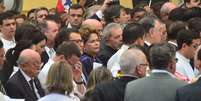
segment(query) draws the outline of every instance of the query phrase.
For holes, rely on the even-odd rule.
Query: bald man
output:
[[[8,81],[6,85],[6,89],[7,95],[13,98],[19,98],[24,99],[27,101],[35,101],[39,99],[39,98],[44,96],[45,95],[44,91],[41,87],[41,85],[37,77],[38,74],[40,70],[41,64],[41,59],[40,54],[35,51],[30,49],[26,49],[22,51],[17,61],[18,65],[20,68]]]
[[[86,26],[86,25],[94,28],[98,31],[101,36],[102,36],[102,34],[103,26],[101,22],[95,19],[85,19],[87,20],[83,21],[82,26]]]

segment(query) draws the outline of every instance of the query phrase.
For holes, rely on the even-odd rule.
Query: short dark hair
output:
[[[173,9],[170,13],[168,18],[173,21],[178,21],[176,20],[183,21],[184,21],[184,15],[185,9],[180,7]]]
[[[61,18],[57,15],[47,15],[45,19],[46,20],[50,20],[56,22],[57,24],[61,24]]]
[[[188,20],[188,28],[195,31],[199,33],[201,32],[201,18],[199,17],[193,17],[195,18],[190,18],[192,19]]]
[[[73,4],[73,6],[72,4],[68,11],[69,14],[70,12],[70,10],[73,9],[82,9],[83,13],[82,15],[84,16],[85,14],[85,10],[81,5],[77,4]]]
[[[185,10],[184,15],[184,21],[186,21],[194,17],[201,17],[201,8],[199,7],[192,7],[194,8],[189,8]],[[180,14],[180,16],[181,16],[181,15]]]
[[[187,23],[186,23],[182,21],[174,21],[176,22],[172,22],[168,27],[167,32],[168,36],[168,40],[176,40],[177,36],[177,32],[181,30],[181,29],[185,29],[187,27]]]
[[[79,33],[78,29],[74,28],[69,28],[63,27],[57,35],[56,34],[55,41],[55,50],[62,42],[67,41],[69,41],[70,37],[69,39],[71,33],[76,32],[74,33]]]
[[[152,68],[165,70],[166,68],[167,70],[168,66],[169,62],[173,60],[175,57],[175,55],[176,51],[174,47],[167,43],[162,43],[158,44],[153,44],[150,49],[150,61]]]
[[[122,39],[123,37],[123,42],[126,44],[131,44],[137,40],[138,38],[142,38],[144,35],[145,31],[142,25],[141,25],[137,23],[131,23],[127,25],[123,30]]]
[[[63,42],[61,45],[60,44],[56,50],[56,55],[64,55],[66,59],[70,58],[72,55],[76,55],[78,57],[82,56],[81,55],[80,49],[78,47],[74,42]]]
[[[200,60],[201,60],[201,48],[200,48],[197,54],[197,59]]]
[[[186,43],[184,44],[191,45],[192,44],[194,39],[196,39],[200,38],[200,37],[199,33],[197,33],[191,30],[184,29],[180,31],[177,33],[177,38],[178,50],[180,50],[181,49],[183,44]]]
[[[31,13],[35,13],[36,9],[34,8],[30,10],[27,12],[27,17],[28,19]]]
[[[2,12],[4,13],[0,13],[0,25],[4,24],[3,23],[3,20],[10,19],[14,19],[14,14],[10,12]]]

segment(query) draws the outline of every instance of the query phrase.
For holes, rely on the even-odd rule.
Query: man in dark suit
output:
[[[175,51],[173,47],[167,43],[163,44],[157,44],[152,46],[150,50],[150,62],[153,67],[153,69],[149,77],[147,77],[133,81],[132,81],[127,84],[124,101],[175,101],[176,89],[185,85],[185,83],[181,81],[179,81],[175,79],[173,74],[171,74],[175,72],[176,59],[175,61]]]
[[[26,49],[22,51],[17,61],[20,68],[19,71],[14,74],[8,81],[5,88],[6,88],[6,91],[7,95],[13,98],[18,98],[25,99],[25,101],[35,101],[41,97],[45,95],[44,91],[41,87],[39,80],[38,81],[37,76],[40,70],[41,64],[41,59],[39,53],[38,53],[35,51],[30,49]]]
[[[147,63],[146,57],[142,51],[135,47],[136,48],[132,48],[124,52],[121,56],[120,61],[120,65],[122,69],[123,75],[124,76],[121,76],[115,80],[110,82],[104,83],[96,86],[94,90],[90,99],[90,101],[122,101],[124,100],[124,96],[126,84],[130,81],[135,80],[138,78],[144,77],[146,74],[146,69],[148,64]]]
[[[187,85],[178,89],[177,88],[176,101],[201,101],[201,95],[200,97],[201,91],[201,74],[200,76],[199,74],[198,79],[196,82],[189,85]],[[201,73],[201,49],[199,46],[198,52],[197,52],[195,60],[196,64],[195,66],[196,66],[200,73]]]

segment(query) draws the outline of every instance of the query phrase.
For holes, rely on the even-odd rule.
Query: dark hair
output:
[[[142,8],[135,7],[132,11],[131,9],[131,18],[133,18],[136,12],[146,12],[146,10]]]
[[[34,29],[30,32],[25,34],[23,34],[22,39],[29,40],[31,40],[33,44],[37,44],[44,40],[47,40],[46,36],[39,30],[38,29]]]
[[[12,65],[13,66],[17,66],[17,63],[16,62],[21,52],[25,49],[30,48],[33,44],[31,40],[22,40],[18,41],[15,47],[8,50],[5,56],[8,63]]]
[[[168,68],[168,66],[169,62],[173,60],[175,56],[175,53],[176,51],[174,47],[167,43],[162,43],[164,44],[153,44],[151,47],[149,55],[150,53],[150,62],[152,67],[156,69],[162,69],[164,70]]]
[[[185,10],[184,15],[184,21],[186,21],[194,17],[201,17],[201,8],[199,7],[192,7],[194,8],[189,8]],[[181,16],[181,15],[180,14],[180,16]]]
[[[142,18],[141,18],[139,22],[144,28],[145,29],[145,33],[149,33],[150,28],[155,27],[155,23],[157,20],[160,21],[157,16],[156,16],[152,14],[148,14],[146,15]]]
[[[46,20],[50,20],[56,22],[57,24],[61,24],[61,18],[57,15],[47,15],[45,19]]]
[[[104,13],[104,19],[107,25],[109,23],[114,22],[114,18],[118,18],[120,15],[120,7],[121,9],[120,5],[113,5],[109,6],[103,13]]]
[[[177,32],[181,30],[182,29],[186,29],[187,25],[188,24],[182,21],[177,21],[172,23],[171,23],[168,28],[167,31],[168,36],[168,40],[176,40],[177,36]]]
[[[28,19],[31,13],[35,13],[36,9],[34,8],[30,10],[27,12],[27,17]]]
[[[178,21],[176,20],[183,21],[184,21],[184,15],[185,9],[183,8],[178,7],[178,8],[173,9],[170,13],[168,18],[173,21]]]
[[[68,11],[69,14],[70,12],[70,10],[73,9],[82,9],[83,13],[82,15],[84,16],[85,14],[85,10],[81,5],[77,4],[73,4],[73,6],[72,4]]]
[[[3,48],[3,43],[1,39],[0,42],[0,48]]]
[[[182,48],[182,46],[184,43],[188,45],[191,45],[194,39],[196,39],[200,38],[200,37],[199,33],[194,32],[191,30],[184,29],[180,31],[177,33],[177,38],[178,50]]]
[[[37,28],[32,25],[28,24],[23,24],[25,25],[17,26],[14,37],[15,37],[15,41],[17,42],[21,40],[22,39],[24,35],[29,34],[29,33],[34,31],[34,30]]]
[[[122,39],[123,37],[123,42],[126,44],[130,44],[134,42],[139,38],[142,38],[145,32],[145,31],[142,25],[135,23],[131,23],[127,25],[123,30]]]
[[[49,13],[48,9],[45,7],[40,7],[35,9],[35,13],[38,14],[36,13],[42,10],[44,10],[48,12]]]
[[[60,32],[56,35],[55,40],[55,47],[54,45],[55,49],[61,44],[61,43],[65,41],[69,41],[70,34],[74,32],[76,33],[80,33],[79,32],[76,28],[67,28],[65,27],[61,29]]]
[[[4,24],[3,23],[3,20],[10,19],[14,19],[14,14],[12,13],[7,11],[7,12],[0,13],[0,25]]]
[[[80,50],[77,45],[73,42],[63,42],[61,45],[60,44],[56,50],[56,55],[64,55],[66,59],[72,56],[73,55],[75,55],[79,57],[81,56],[81,54]]]
[[[188,20],[188,28],[199,33],[201,32],[201,18],[200,17],[196,17],[194,18],[190,18],[192,19]]]

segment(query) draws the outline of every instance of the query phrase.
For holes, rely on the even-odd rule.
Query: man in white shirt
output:
[[[82,71],[82,67],[80,61],[81,52],[80,51],[77,45],[73,42],[65,42],[58,46],[58,47],[56,51],[56,56],[55,56],[46,63],[40,72],[38,76],[39,79],[42,85],[42,87],[46,89],[46,81],[49,70],[51,67],[51,65],[57,61],[65,61],[69,63],[73,67],[72,70],[77,72],[73,72],[73,77],[76,84],[77,82],[77,85],[75,86],[80,86],[80,89],[77,90],[79,91],[75,93],[80,93],[81,95],[85,93],[84,92],[85,89],[83,84],[84,84],[82,76],[81,77]],[[74,88],[76,89],[76,87]]]
[[[123,44],[121,48],[108,60],[107,67],[112,73],[115,78],[120,70],[121,72],[121,68],[119,64],[120,57],[123,53],[124,52],[132,45],[136,45],[143,46],[144,44],[143,38],[144,34],[144,27],[143,29],[142,25],[136,23],[133,23],[129,24],[124,28],[122,36],[123,42]]]
[[[3,12],[5,13],[1,13],[0,16],[0,29],[2,34],[1,36],[1,40],[2,40],[5,51],[6,53],[8,49],[15,47],[16,43],[15,44],[14,36],[16,28],[16,22],[13,16],[14,16],[12,13],[8,12]]]
[[[196,71],[195,67],[194,69],[190,63],[190,59],[192,59],[194,57],[195,51],[200,44],[200,38],[199,33],[196,33],[189,30],[184,30],[186,29],[179,31],[178,34],[177,38],[178,50],[176,54],[176,59],[177,57],[178,61],[176,64],[176,72],[186,77],[190,80],[191,80],[196,77],[197,73],[194,71]]]

